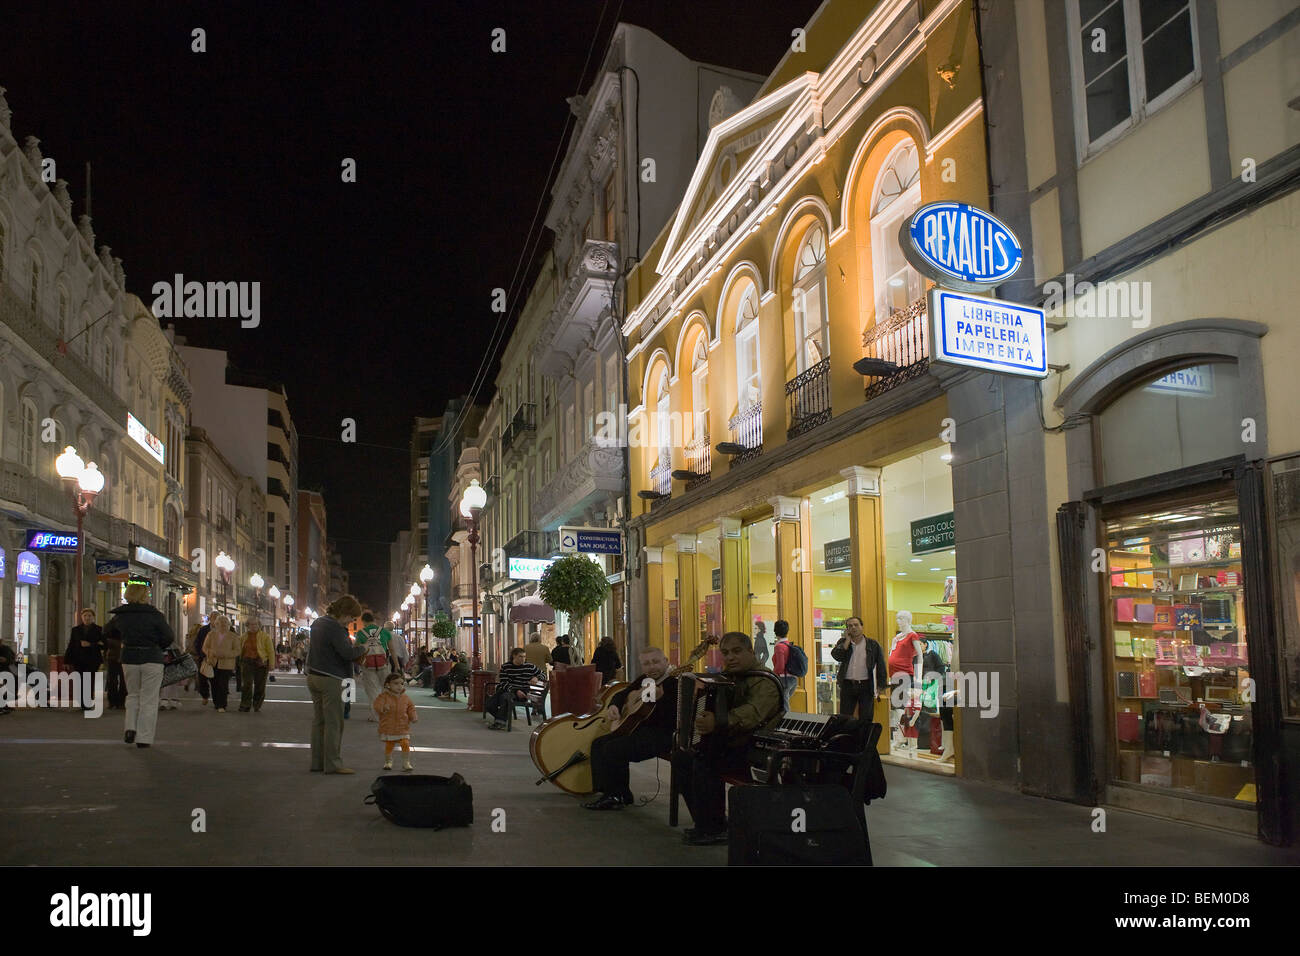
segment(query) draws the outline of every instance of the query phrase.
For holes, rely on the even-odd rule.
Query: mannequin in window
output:
[[[919,685],[914,676],[921,673],[920,664],[927,643],[912,629],[912,613],[901,609],[896,615],[897,632],[892,642],[887,660],[891,689],[891,700],[896,707],[901,701],[902,705],[898,725],[904,748],[915,748],[917,735],[916,723],[920,715],[919,696]]]

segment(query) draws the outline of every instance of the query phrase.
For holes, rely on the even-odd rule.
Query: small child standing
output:
[[[414,703],[406,694],[404,679],[401,674],[390,674],[384,684],[384,689],[372,704],[372,708],[379,719],[378,733],[385,746],[385,770],[392,770],[392,752],[396,743],[400,742],[403,753],[403,771],[413,771],[410,754],[410,724],[418,720]]]

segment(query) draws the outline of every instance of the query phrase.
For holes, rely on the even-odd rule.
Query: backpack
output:
[[[785,676],[792,676],[797,678],[806,676],[808,672],[808,661],[806,653],[798,646],[789,641],[785,667]]]
[[[365,645],[366,655],[363,662],[364,667],[374,669],[386,669],[389,665],[388,656],[383,646],[380,627],[372,626],[367,633]]]

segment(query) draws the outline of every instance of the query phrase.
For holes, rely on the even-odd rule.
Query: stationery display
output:
[[[1203,623],[1200,604],[1173,604],[1172,608],[1175,630],[1191,630],[1201,628]]]

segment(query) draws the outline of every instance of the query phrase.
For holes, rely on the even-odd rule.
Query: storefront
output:
[[[39,666],[37,656],[40,651],[36,645],[37,639],[34,623],[38,612],[38,598],[42,577],[42,569],[39,557],[28,550],[18,553],[16,561],[14,596],[13,601],[13,623],[14,647],[19,661],[31,666]]]

